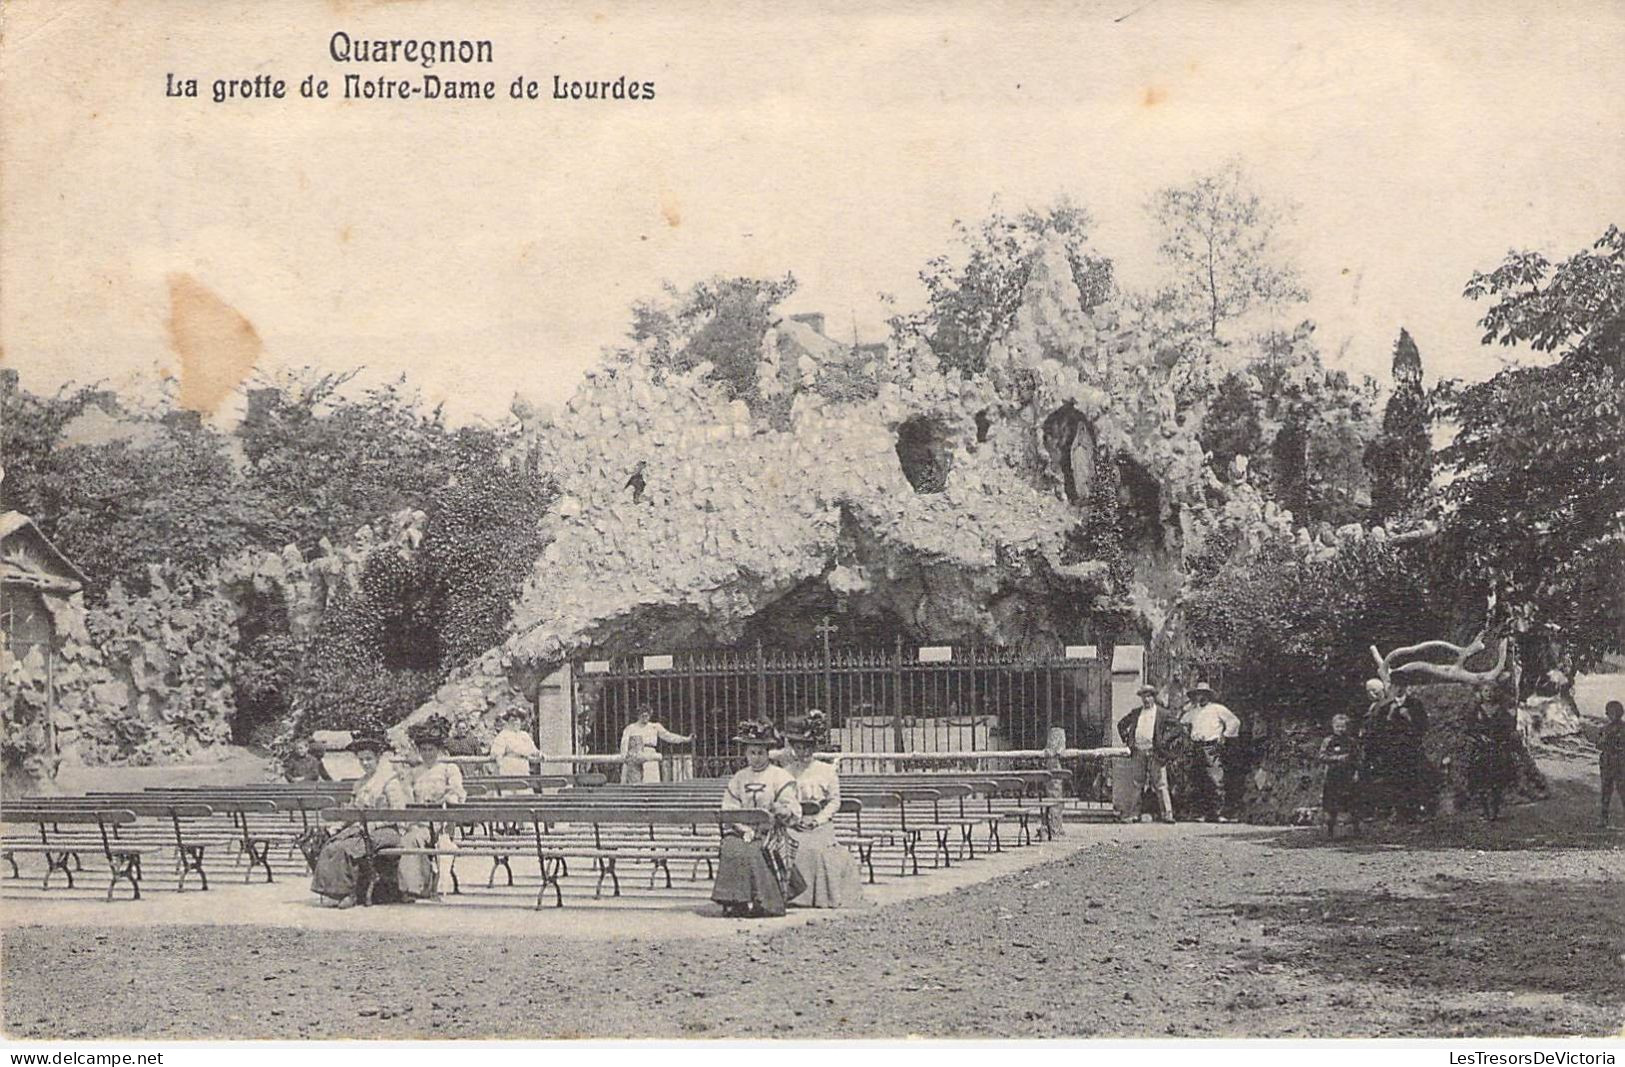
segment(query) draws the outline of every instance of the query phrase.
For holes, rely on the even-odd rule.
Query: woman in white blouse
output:
[[[622,784],[645,782],[659,782],[661,778],[659,742],[677,744],[689,742],[692,738],[668,731],[662,724],[652,721],[653,708],[646,703],[638,707],[637,718],[623,730],[620,745],[620,753],[623,759]]]
[[[466,802],[466,792],[460,769],[457,764],[445,760],[449,730],[443,718],[435,716],[409,730],[409,737],[423,761],[412,773],[408,784],[414,804],[445,807]],[[398,879],[402,893],[413,899],[432,896],[434,888],[434,857],[423,855],[406,855],[399,858]],[[428,848],[432,837],[427,823],[412,823],[401,836],[401,848]],[[438,842],[442,847],[456,847],[449,833]]]
[[[791,752],[786,768],[796,782],[802,817],[789,828],[796,841],[795,864],[807,886],[803,893],[788,902],[793,906],[836,908],[855,906],[863,900],[859,871],[852,854],[836,838],[834,820],[841,803],[839,777],[831,764],[813,758],[819,746],[827,741],[828,730],[824,712],[813,708],[803,717],[793,718],[786,723],[785,736]]]
[[[748,828],[729,828],[722,838],[712,899],[722,905],[723,915],[730,917],[784,916],[787,899],[799,895],[804,887],[793,862],[794,843],[785,829],[799,819],[796,784],[786,769],[772,764],[768,755],[779,739],[771,722],[747,721],[740,723],[735,741],[743,749],[748,765],[732,776],[726,785],[720,806],[722,810],[765,810],[774,817],[769,827],[761,833]]]
[[[498,775],[511,776],[528,776],[531,772],[531,761],[542,759],[542,753],[525,727],[526,711],[516,708],[503,715],[503,729],[493,738],[488,753],[495,763]]]

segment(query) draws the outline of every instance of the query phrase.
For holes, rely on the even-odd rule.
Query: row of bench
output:
[[[598,776],[585,779],[547,776],[499,780],[469,779],[470,802],[446,809],[412,808],[391,812],[348,809],[348,783],[303,783],[223,788],[182,788],[68,798],[27,798],[0,811],[8,826],[29,825],[35,837],[7,836],[0,849],[18,878],[17,854],[36,853],[45,856],[45,888],[60,871],[70,887],[85,855],[99,855],[109,867],[108,900],[122,882],[139,898],[144,858],[156,852],[173,850],[179,892],[195,874],[201,889],[208,889],[207,863],[232,862],[249,882],[257,872],[274,881],[273,864],[296,861],[301,841],[314,845],[317,827],[352,822],[362,827],[411,822],[430,826],[431,843],[421,850],[384,850],[385,855],[428,854],[449,870],[453,895],[461,892],[454,859],[475,856],[491,859],[490,887],[500,869],[514,885],[513,858],[534,854],[539,874],[538,907],[550,889],[559,907],[571,859],[592,861],[595,898],[607,883],[620,896],[620,874],[626,862],[649,863],[651,887],[661,874],[672,887],[671,862],[688,861],[711,872],[722,827],[761,818],[760,814],[719,812],[721,779],[611,787]],[[1053,831],[1060,801],[1048,798],[1048,771],[996,775],[855,775],[843,781],[845,801],[837,821],[838,839],[852,848],[874,882],[878,850],[896,855],[899,875],[920,873],[920,843],[930,839],[933,866],[949,866],[956,858],[975,858],[979,828],[986,827],[985,848],[1003,850],[1002,825],[1014,824],[1020,844]]]

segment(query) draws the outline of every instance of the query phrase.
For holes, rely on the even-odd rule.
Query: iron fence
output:
[[[716,776],[735,769],[739,763],[730,741],[741,720],[764,717],[777,725],[814,707],[825,710],[832,728],[831,747],[847,753],[991,751],[1053,747],[1064,731],[1064,745],[1088,746],[1102,743],[1110,699],[1110,671],[1100,660],[1026,654],[995,647],[923,647],[897,644],[891,648],[843,647],[812,651],[755,647],[575,661],[573,695],[580,750],[595,753],[618,752],[622,731],[646,704],[666,730],[693,738],[689,745],[662,746],[663,777]]]

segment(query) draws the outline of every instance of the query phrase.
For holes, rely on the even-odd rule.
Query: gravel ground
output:
[[[261,927],[12,928],[3,939],[4,1028],[20,1038],[786,1037],[1359,1036],[1625,1035],[1625,832],[1589,830],[1593,800],[1575,767],[1551,802],[1519,808],[1493,828],[1467,816],[1327,845],[1315,831],[1237,827],[1231,834],[1134,831],[1061,860],[943,894],[775,932],[720,919],[718,938],[622,943],[545,937],[453,940]]]

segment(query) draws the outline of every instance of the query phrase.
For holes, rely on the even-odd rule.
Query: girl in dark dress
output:
[[[1359,813],[1357,791],[1359,758],[1357,741],[1349,731],[1349,716],[1337,713],[1331,720],[1332,734],[1324,739],[1316,758],[1325,768],[1322,807],[1326,817],[1326,832],[1328,837],[1334,837],[1339,814],[1348,814],[1354,833],[1359,832]]]

